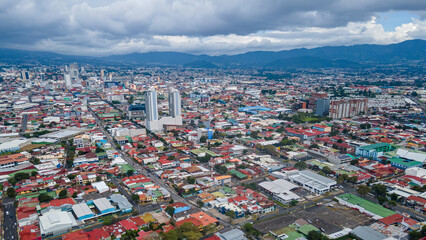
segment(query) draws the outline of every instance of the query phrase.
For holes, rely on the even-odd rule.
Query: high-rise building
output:
[[[330,99],[322,98],[320,98],[316,100],[316,109],[315,114],[318,116],[325,117],[323,116],[328,116],[329,112],[330,104]]]
[[[157,99],[157,94],[155,90],[156,89],[150,88],[146,93],[145,99],[146,105],[145,103],[146,111],[146,120],[149,121],[153,121],[158,120],[158,116]]]
[[[69,73],[64,73],[64,79],[66,88],[68,89],[72,88],[72,83],[71,78]]]
[[[328,94],[324,92],[314,92],[316,93],[312,93],[309,99],[308,104],[308,108],[310,109],[314,109],[316,105],[317,99],[322,98],[324,99],[328,97]]]
[[[169,104],[170,116],[159,118],[158,112],[157,99],[157,94],[154,88],[150,88],[146,93],[145,97],[146,121],[146,128],[151,131],[157,131],[161,130],[165,126],[178,126],[182,125],[181,107],[181,103],[180,94],[177,90],[173,89],[169,90]]]
[[[176,117],[181,115],[181,101],[180,92],[177,90],[173,88],[170,88],[169,91],[169,113],[171,117]]]
[[[79,78],[79,74],[78,67],[76,63],[72,64],[70,64],[69,71],[70,76],[72,83],[76,83],[77,82]]]
[[[27,81],[25,80],[29,80],[30,76],[29,77],[29,72],[25,71],[23,71],[21,72],[22,80]]]
[[[334,100],[330,102],[330,106],[329,115],[330,118],[339,118],[337,119],[356,116],[363,112],[364,113],[366,113],[368,109],[368,99],[366,98],[360,98],[356,99],[348,99]]]
[[[368,98],[346,99],[338,99],[332,100],[325,98],[321,98],[316,100],[316,115],[321,116],[327,116],[331,118],[338,118],[336,119],[351,117],[356,116],[363,112],[367,112],[368,108]]]

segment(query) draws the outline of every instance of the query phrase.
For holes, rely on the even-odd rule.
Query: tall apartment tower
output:
[[[78,81],[79,77],[79,73],[77,64],[73,63],[75,64],[70,64],[69,71],[70,77],[72,82],[75,83]]]
[[[158,120],[158,116],[157,99],[157,94],[155,90],[156,89],[150,88],[146,93],[145,99],[146,115],[146,120],[149,121],[154,121]]]
[[[64,77],[65,85],[67,89],[71,89],[72,87],[72,83],[71,78],[69,73],[64,73]]]
[[[173,118],[181,115],[181,101],[180,92],[176,89],[173,88],[169,88],[169,113],[172,118],[173,116]]]

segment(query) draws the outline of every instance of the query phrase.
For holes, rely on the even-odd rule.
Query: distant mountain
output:
[[[218,68],[218,66],[210,62],[203,60],[198,60],[196,61],[191,62],[183,65],[185,66],[183,67],[192,68]]]
[[[119,64],[128,65],[163,66],[180,66],[192,68],[214,68],[218,67],[229,68],[241,67],[246,68],[252,67],[278,69],[293,68],[354,68],[366,66],[374,66],[383,64],[388,65],[406,65],[415,64],[422,67],[425,67],[426,49],[426,40],[409,40],[401,43],[386,45],[364,45],[324,47],[309,49],[304,48],[274,52],[270,51],[257,51],[234,55],[223,55],[219,56],[199,55],[175,52],[161,52],[135,53],[124,55],[116,55],[105,57],[91,57],[64,55],[46,52],[40,52],[6,49],[0,49],[0,62],[21,63],[60,64],[74,62],[113,65]]]

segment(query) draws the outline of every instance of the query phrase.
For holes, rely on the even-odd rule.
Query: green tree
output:
[[[294,167],[298,169],[299,170],[303,170],[307,168],[307,166],[305,162],[301,161],[300,161],[296,163]]]
[[[384,203],[388,201],[388,199],[384,196],[377,196],[377,198],[379,202],[379,204],[383,205]]]
[[[387,192],[387,187],[385,185],[381,184],[374,184],[372,187],[372,189],[376,195],[377,196],[385,196]]]
[[[258,139],[258,137],[259,131],[252,131],[254,132],[250,132],[250,137],[257,139]]]
[[[67,197],[67,193],[68,193],[66,189],[64,189],[60,191],[59,195],[59,199],[62,199]]]
[[[307,238],[309,240],[328,240],[328,238],[319,232],[313,230],[309,232]]]
[[[197,205],[200,209],[201,208],[204,206],[204,202],[200,200],[197,201]]]
[[[192,177],[189,177],[185,180],[187,180],[188,184],[195,184],[196,180],[196,179]]]
[[[361,194],[359,195],[364,196],[371,192],[371,188],[365,185],[362,185],[358,186],[357,190],[358,194]]]
[[[9,180],[8,178],[8,182],[12,185],[14,186],[17,182],[18,181],[14,178],[10,178]]]
[[[203,231],[204,235],[209,235],[214,233],[217,232],[218,229],[217,228],[215,224],[210,224],[208,225],[204,227],[203,226]]]
[[[356,176],[353,176],[349,177],[347,181],[353,184],[356,184],[358,179],[358,177]]]
[[[96,181],[98,182],[102,180],[101,176],[96,176]]]
[[[201,136],[200,139],[201,144],[202,143],[206,143],[207,139],[207,137],[205,136]]]
[[[16,192],[14,188],[13,187],[9,187],[6,192],[6,193],[9,198],[13,198],[16,197]]]
[[[45,193],[43,193],[39,195],[38,198],[39,202],[42,203],[51,201],[53,198],[47,194]]]
[[[95,151],[95,153],[98,153],[105,152],[105,150],[103,148],[97,147]]]
[[[331,174],[332,172],[333,171],[329,168],[331,167],[326,166],[325,165],[322,169],[323,172],[327,174]]]
[[[169,214],[169,216],[173,217],[172,216],[174,215],[175,209],[174,207],[168,206],[167,206],[165,210],[165,212]]]
[[[33,171],[32,173],[31,171],[31,176],[36,177],[38,175],[37,171]]]
[[[393,192],[390,196],[392,201],[397,201],[398,199],[398,195],[394,193]]]
[[[309,147],[309,149],[314,149],[314,148],[318,149],[319,147],[319,145],[315,143],[313,145],[312,143]]]
[[[198,240],[203,237],[199,230],[197,226],[190,222],[186,222],[179,227],[179,229],[182,233],[183,236],[188,240]]]
[[[230,217],[231,219],[235,219],[236,218],[236,214],[235,211],[231,210],[230,210],[226,212],[225,215]]]
[[[139,195],[135,194],[132,194],[131,197],[133,201],[138,202],[139,200]]]
[[[134,170],[131,169],[127,171],[127,176],[132,176],[134,174]]]
[[[178,240],[178,235],[177,231],[173,229],[174,230],[171,230],[166,233],[162,232],[161,234],[162,240]]]
[[[337,178],[337,183],[339,183],[340,184],[344,182],[344,179],[342,175],[339,175]]]

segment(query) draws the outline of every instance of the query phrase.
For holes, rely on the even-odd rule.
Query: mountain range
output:
[[[98,65],[133,65],[156,66],[180,66],[194,68],[262,68],[270,69],[331,68],[353,68],[382,65],[395,65],[404,66],[415,65],[422,68],[425,68],[426,48],[426,40],[408,40],[403,42],[389,45],[375,45],[371,44],[347,46],[339,46],[321,47],[310,49],[303,48],[290,50],[278,51],[257,51],[234,55],[224,55],[216,56],[202,55],[174,52],[159,52],[137,53],[122,55],[115,55],[103,57],[96,57],[65,55],[48,52],[29,51],[10,49],[0,49],[0,62],[22,64],[63,64],[77,62],[82,64],[86,63]]]

